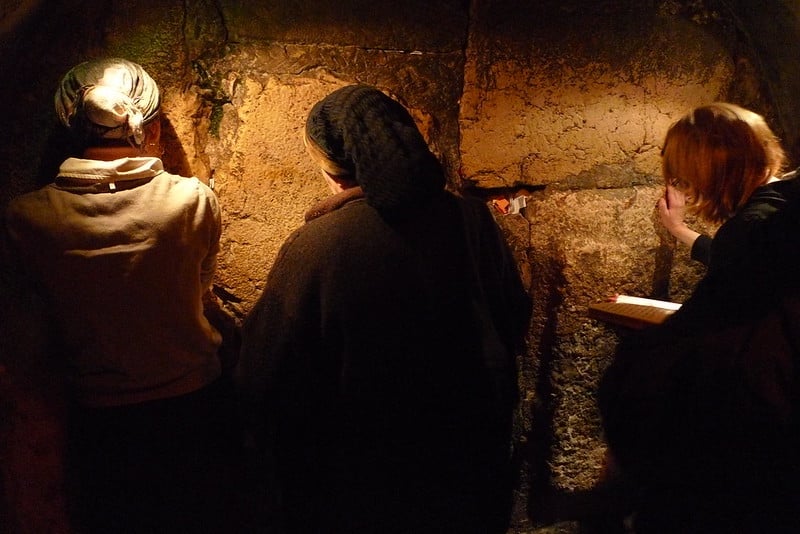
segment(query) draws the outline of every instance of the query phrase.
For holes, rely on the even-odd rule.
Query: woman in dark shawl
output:
[[[443,171],[405,108],[374,87],[353,84],[333,92],[313,107],[306,123],[305,144],[334,194],[307,211],[306,222],[287,239],[270,271],[263,294],[245,322],[238,378],[247,400],[247,413],[257,444],[272,457],[284,528],[291,533],[504,533],[509,521],[511,482],[509,454],[512,411],[516,401],[515,355],[522,345],[529,321],[530,303],[506,244],[486,207],[446,192]]]

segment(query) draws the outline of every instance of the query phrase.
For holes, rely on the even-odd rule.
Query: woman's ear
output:
[[[345,175],[332,175],[324,169],[320,169],[326,182],[333,193],[337,193],[349,189],[358,185],[356,181]]]
[[[158,115],[145,126],[145,142],[160,142],[161,132],[161,117],[162,116]]]
[[[163,155],[164,149],[161,140],[161,117],[159,114],[145,126],[145,137],[141,148],[144,153],[151,156],[160,157]]]

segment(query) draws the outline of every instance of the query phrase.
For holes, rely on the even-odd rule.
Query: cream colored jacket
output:
[[[107,162],[71,158],[62,163],[55,183],[11,201],[6,218],[9,240],[24,274],[39,287],[48,305],[60,352],[73,371],[75,391],[79,401],[88,406],[116,406],[176,396],[194,391],[214,381],[221,373],[216,352],[222,338],[203,316],[202,295],[209,288],[215,267],[221,228],[220,213],[216,194],[197,179],[168,174],[158,158],[138,157]]]

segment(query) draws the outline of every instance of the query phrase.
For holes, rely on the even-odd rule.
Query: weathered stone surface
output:
[[[247,3],[231,0],[224,0],[220,3],[232,41],[272,41],[301,44],[324,44],[342,47],[351,46],[366,49],[399,50],[433,52],[450,52],[463,49],[466,31],[469,3],[458,0],[435,1],[415,0],[403,2],[376,2],[369,0],[343,0],[332,2],[324,0]]]
[[[600,474],[604,445],[593,395],[600,375],[613,356],[619,332],[586,316],[587,304],[618,292],[683,301],[705,271],[658,226],[653,206],[660,193],[659,146],[669,123],[693,105],[720,97],[763,111],[798,159],[798,44],[800,8],[793,1],[777,1],[752,9],[747,0],[661,0],[654,2],[563,0],[512,0],[372,2],[366,0],[261,2],[152,0],[19,1],[0,7],[0,66],[6,82],[0,85],[6,127],[0,130],[0,204],[50,179],[63,154],[63,139],[55,135],[51,96],[59,77],[76,62],[101,55],[123,55],[143,64],[162,85],[167,169],[215,181],[223,212],[223,243],[214,289],[228,311],[240,321],[263,289],[266,274],[286,236],[301,224],[305,209],[328,192],[303,150],[299,135],[307,112],[315,101],[342,84],[365,82],[384,88],[410,109],[443,162],[453,189],[465,187],[482,196],[527,194],[529,206],[519,215],[496,215],[536,304],[528,352],[520,358],[521,397],[516,436],[526,452],[511,533],[578,532],[574,523],[541,524],[530,516],[539,512],[529,501],[552,488],[568,491],[590,488]],[[58,476],[58,419],[55,405],[42,405],[34,392],[0,371],[0,404],[6,425],[0,429],[0,454],[13,460],[2,473],[3,502],[19,509],[18,524],[63,526],[63,497],[46,481]],[[0,313],[4,336],[24,349],[30,344],[13,308]],[[26,467],[33,485],[23,488],[13,482]]]
[[[17,26],[31,11],[37,7],[41,0],[5,0],[0,7],[0,37],[4,36],[8,33],[13,31]]]
[[[542,260],[549,262],[545,269],[556,267],[564,279],[561,310],[581,315],[587,303],[605,298],[614,292],[644,295],[652,294],[653,275],[656,270],[655,257],[659,242],[654,206],[657,198],[663,193],[658,186],[643,186],[634,188],[564,192],[532,196],[524,213],[531,225],[531,246]],[[559,324],[562,332],[575,331],[575,322],[561,320]]]
[[[586,317],[587,305],[618,293],[649,297],[674,298],[672,294],[655,295],[658,288],[668,288],[674,267],[680,264],[680,283],[688,287],[697,282],[698,271],[687,266],[690,261],[687,249],[666,256],[664,249],[673,249],[674,241],[665,239],[657,221],[655,202],[663,192],[661,186],[638,186],[618,189],[568,191],[534,194],[528,201],[523,215],[530,224],[530,265],[535,311],[529,356],[521,361],[523,390],[536,392],[535,398],[547,405],[539,417],[550,417],[549,421],[538,421],[550,436],[543,436],[541,425],[532,429],[534,439],[552,439],[552,448],[545,459],[553,486],[567,490],[591,488],[599,475],[604,447],[594,397],[599,377],[612,356],[617,338],[612,327]],[[549,394],[543,399],[542,383]]]
[[[302,128],[309,106],[339,85],[334,81],[319,84],[309,79],[286,83],[270,77],[264,85],[252,79],[243,79],[240,86],[241,108],[233,104],[226,106],[221,126],[218,146],[210,145],[209,152],[226,220],[220,269],[226,274],[225,281],[226,290],[240,298],[248,310],[262,288],[267,271],[280,245],[290,232],[302,224],[303,214],[310,205],[328,194],[319,172],[305,155],[301,139]],[[244,152],[237,147],[250,147]]]
[[[669,123],[693,106],[725,96],[734,69],[729,55],[712,36],[676,18],[648,15],[649,23],[636,25],[643,30],[616,32],[614,17],[630,13],[594,13],[590,10],[575,11],[569,25],[554,29],[545,10],[512,0],[481,3],[482,9],[472,29],[465,71],[465,86],[461,109],[461,150],[463,177],[483,187],[547,184],[564,180],[602,165],[631,164],[637,173],[653,173],[657,170],[661,139]],[[500,33],[510,22],[502,17],[513,5],[514,31]]]
[[[763,3],[757,10],[749,0],[733,0],[725,6],[734,12],[741,22],[742,30],[746,35],[759,62],[760,90],[764,93],[763,98],[768,101],[768,106],[778,108],[769,114],[770,121],[781,135],[785,146],[796,165],[800,164],[800,101],[797,97],[800,92],[800,64],[797,60],[796,46],[800,39],[800,3],[793,1],[782,2],[778,1]]]
[[[307,114],[313,104],[338,87],[363,81],[377,85],[404,102],[418,121],[435,150],[447,160],[456,157],[452,134],[457,124],[454,104],[443,105],[441,92],[453,94],[459,82],[445,71],[448,66],[460,65],[454,56],[447,61],[416,55],[346,50],[342,54],[329,47],[322,48],[301,46],[263,47],[242,46],[218,62],[209,62],[201,85],[209,87],[214,99],[207,123],[209,130],[203,149],[213,173],[225,220],[217,286],[228,296],[227,308],[240,317],[249,310],[262,290],[267,271],[284,239],[303,222],[303,214],[311,205],[329,193],[319,173],[305,153],[301,136]]]
[[[552,485],[561,490],[588,490],[596,484],[603,470],[606,447],[602,439],[601,423],[596,406],[596,393],[600,377],[611,360],[618,338],[614,333],[587,321],[580,325],[577,331],[570,335],[561,337],[553,352],[552,379],[555,394],[552,407],[552,435],[556,445],[547,459]]]

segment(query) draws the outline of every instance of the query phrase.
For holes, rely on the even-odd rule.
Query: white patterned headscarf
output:
[[[156,83],[140,65],[121,58],[109,58],[84,62],[72,68],[63,78],[55,96],[55,108],[60,121],[75,135],[86,140],[99,139],[127,139],[139,147],[144,139],[144,126],[158,115],[160,104],[160,94]]]

